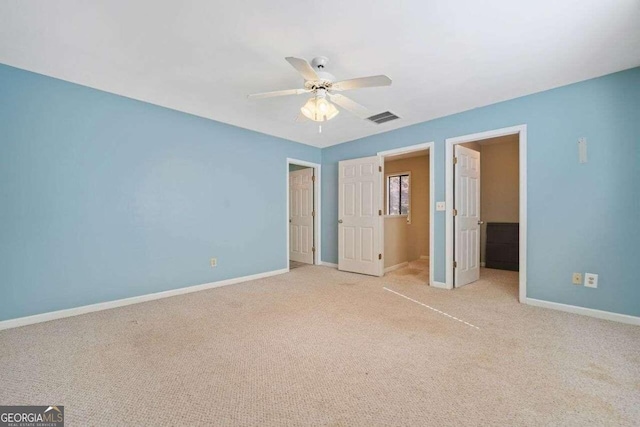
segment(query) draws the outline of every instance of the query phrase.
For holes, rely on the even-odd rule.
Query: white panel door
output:
[[[338,214],[339,254],[339,270],[378,276],[383,276],[382,243],[382,173],[380,169],[382,165],[382,158],[377,156],[339,162],[339,210]]]
[[[289,173],[289,193],[290,201],[289,205],[290,213],[290,260],[304,263],[313,264],[314,255],[313,251],[314,243],[314,199],[313,180],[314,168],[307,168]]]
[[[480,153],[455,144],[455,154],[457,161],[454,169],[454,207],[457,211],[454,221],[455,235],[455,255],[454,260],[456,264],[455,270],[455,287],[460,287],[473,282],[479,279],[480,245]]]

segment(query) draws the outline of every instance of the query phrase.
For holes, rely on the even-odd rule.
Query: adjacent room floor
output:
[[[481,281],[451,292],[426,286],[426,262],[415,262],[382,278],[345,273],[327,267],[305,266],[279,276],[0,332],[0,404],[64,405],[68,425],[485,425],[640,425],[640,327],[522,305],[517,302],[517,273],[485,269]]]
[[[309,265],[309,264],[304,263],[295,261],[290,261],[289,264],[289,268],[292,269],[293,269]]]

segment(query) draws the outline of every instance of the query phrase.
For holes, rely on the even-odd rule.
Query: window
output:
[[[410,172],[405,172],[403,173],[387,175],[386,183],[387,187],[387,215],[409,215],[410,209]]]

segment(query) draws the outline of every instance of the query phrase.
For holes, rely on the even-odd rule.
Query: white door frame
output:
[[[315,265],[321,265],[321,201],[320,197],[321,181],[321,165],[316,163],[290,158],[286,158],[286,210],[285,214],[286,226],[286,265],[287,271],[289,270],[290,244],[290,230],[289,221],[290,217],[289,186],[289,168],[290,164],[309,167],[314,169],[314,173],[315,179],[313,184],[314,212],[314,246],[315,250],[313,258]]]
[[[445,172],[446,212],[446,232],[445,236],[446,248],[446,285],[448,289],[453,289],[454,238],[453,233],[453,171],[454,145],[515,134],[519,134],[519,301],[523,304],[526,300],[526,288],[527,246],[527,124],[516,126],[445,139]]]
[[[430,195],[429,208],[430,214],[429,253],[429,285],[434,287],[434,275],[435,255],[434,246],[435,198],[435,142],[428,142],[409,146],[407,146],[395,149],[378,152],[377,155],[383,157],[393,156],[418,151],[425,150],[429,150],[429,177]],[[384,200],[384,186],[385,174],[383,165],[383,172],[381,175],[382,183],[381,187],[382,191],[382,197]],[[381,232],[381,238],[382,246],[384,249],[384,223]],[[385,255],[383,251],[383,260]]]

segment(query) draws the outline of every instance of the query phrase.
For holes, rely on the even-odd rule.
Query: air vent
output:
[[[368,121],[369,120],[377,124],[381,124],[390,121],[395,120],[400,118],[396,115],[388,111],[385,112],[381,113],[368,117]]]

